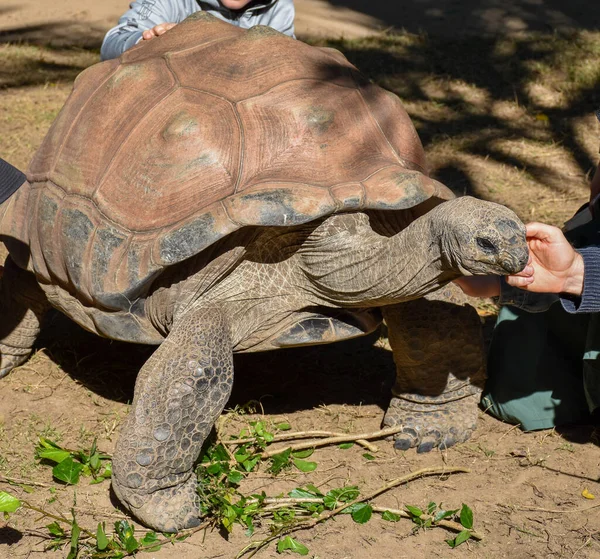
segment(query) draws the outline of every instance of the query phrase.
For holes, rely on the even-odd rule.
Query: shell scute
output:
[[[325,215],[335,212],[336,205],[328,190],[319,187],[297,183],[267,184],[256,185],[253,189],[242,192],[225,200],[224,203],[230,216],[240,225],[250,225],[263,224],[269,226],[289,226],[301,224],[313,220],[316,216]]]
[[[90,101],[90,92],[95,90],[110,77],[118,66],[118,60],[111,60],[88,68],[78,75],[75,81],[74,87],[66,103],[53,123],[42,144],[33,157],[28,170],[28,180],[33,183],[45,179],[55,163],[57,155],[73,124],[74,119]]]
[[[179,89],[162,102],[146,120],[143,133],[132,135],[125,141],[94,197],[99,209],[111,220],[125,225],[128,229],[140,232],[167,227],[198,213],[232,192],[237,180],[241,137],[237,119],[230,103],[197,91]]]
[[[199,54],[195,51],[184,50],[169,53],[169,64],[182,86],[197,88],[215,95],[224,97],[234,102],[264,94],[270,89],[283,83],[301,80],[316,80],[350,88],[356,88],[354,77],[356,70],[349,62],[342,64],[332,58],[329,54],[276,32],[272,34],[260,35],[254,29],[241,33],[227,41],[220,41],[211,45],[210,52]]]
[[[174,80],[163,60],[157,59],[142,64],[121,66],[103,83],[94,91],[87,91],[90,97],[86,107],[72,115],[73,124],[58,154],[53,170],[48,173],[48,177],[70,194],[76,194],[87,197],[91,195],[123,144],[130,136],[137,137],[144,133],[138,130],[145,117],[175,85]],[[135,95],[135,102],[132,103],[131,95]]]
[[[293,176],[295,182],[319,185],[326,188],[336,184],[361,180],[397,158],[364,104],[357,89],[340,88],[331,83],[309,80],[281,84],[263,95],[239,102],[237,108],[244,130],[244,164],[240,182],[242,189],[257,182],[270,181],[286,182]],[[259,151],[253,146],[262,146]]]

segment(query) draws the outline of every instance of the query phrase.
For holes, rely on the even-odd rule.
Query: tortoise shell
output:
[[[292,226],[340,211],[371,209],[399,210],[414,207],[428,200],[453,198],[451,191],[426,176],[423,150],[415,129],[397,97],[368,82],[337,50],[313,47],[262,26],[245,31],[199,11],[163,36],[138,45],[117,59],[94,65],[78,76],[71,94],[29,167],[27,178],[31,185],[29,233],[33,268],[40,282],[59,286],[90,307],[125,310],[148,289],[154,278],[165,268],[190,257],[243,226]]]

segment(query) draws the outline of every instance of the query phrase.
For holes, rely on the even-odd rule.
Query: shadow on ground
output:
[[[23,44],[55,48],[68,48],[90,50],[99,52],[106,29],[92,26],[88,24],[66,20],[57,22],[19,27],[0,31],[0,44]]]
[[[243,406],[251,401],[260,402],[266,413],[279,414],[315,408],[320,405],[337,404],[359,405],[375,404],[386,410],[395,374],[395,366],[390,352],[373,345],[379,332],[367,337],[329,345],[247,354],[235,354],[235,379],[233,392],[227,407]],[[45,325],[37,347],[43,347],[60,368],[91,391],[105,398],[124,403],[131,402],[136,375],[155,348],[107,340],[86,332],[58,312],[53,312]]]
[[[576,77],[569,73],[569,67],[575,74],[577,62],[590,57],[581,34],[575,33],[537,35],[507,39],[472,37],[448,39],[442,37],[391,35],[357,41],[335,40],[326,44],[342,51],[348,59],[372,80],[395,93],[407,104],[431,103],[433,90],[436,104],[445,110],[437,112],[410,114],[425,147],[440,139],[461,137],[460,152],[486,158],[524,171],[530,177],[551,189],[559,191],[566,186],[544,158],[534,162],[515,155],[508,156],[496,146],[503,140],[530,141],[548,145],[559,145],[575,159],[583,173],[588,173],[596,164],[578,138],[573,125],[575,119],[588,116],[600,105],[599,68],[582,66]],[[548,87],[569,88],[568,103],[556,107],[548,106],[532,94],[532,85],[542,83],[546,69],[554,69],[559,75]],[[464,170],[456,166],[436,170],[436,177],[460,194],[482,195],[475,191]],[[516,122],[494,109],[503,103],[525,108],[530,117]],[[475,107],[463,89],[468,89],[482,99]],[[576,56],[580,45],[579,61],[569,59]],[[564,82],[559,81],[561,72],[564,76]]]
[[[405,0],[401,2],[391,2],[387,0],[328,0],[329,4],[335,7],[348,9],[367,15],[380,21],[383,27],[392,27],[406,30],[413,33],[425,32],[432,35],[451,37],[459,35],[472,34],[493,36],[530,31],[561,31],[577,29],[597,30],[600,26],[600,9],[597,4],[584,0],[544,0],[534,1],[512,0],[482,0],[475,2],[460,0]]]

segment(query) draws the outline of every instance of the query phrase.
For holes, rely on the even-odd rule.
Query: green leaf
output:
[[[307,461],[298,459],[297,458],[293,458],[293,462],[294,464],[300,471],[305,472],[310,472],[316,470],[317,466],[316,462]]]
[[[242,464],[250,458],[251,458],[252,454],[245,448],[240,448],[234,453],[234,457],[238,463]],[[223,466],[219,464],[217,464],[221,467]],[[213,466],[215,465],[214,463]]]
[[[339,448],[344,450],[352,448],[354,445],[354,443],[352,442],[345,442],[347,443],[342,443],[338,445]]]
[[[55,466],[52,471],[54,477],[59,480],[69,484],[78,484],[80,473],[83,468],[83,465],[74,461],[73,458],[69,457]]]
[[[131,554],[132,553],[139,548],[139,544],[135,537],[131,536],[126,539],[125,544],[126,551]]]
[[[341,511],[341,514],[352,514],[357,510],[361,509],[363,507],[364,503],[355,503],[353,504],[348,506]]]
[[[115,531],[123,544],[128,538],[133,536],[134,530],[132,526],[128,521],[124,520],[119,520],[114,523]]]
[[[446,510],[441,510],[437,512],[434,518],[434,522],[439,522],[440,520],[454,516],[458,511],[458,509],[454,509],[456,510],[444,511]]]
[[[105,550],[108,546],[108,539],[105,533],[104,527],[102,523],[98,523],[96,538],[97,546],[97,550],[101,551]]]
[[[300,498],[313,498],[321,496],[318,492],[309,491],[301,488],[296,488],[291,491],[288,494],[289,497],[297,499]]]
[[[71,524],[71,535],[70,550],[67,556],[67,559],[76,559],[78,554],[78,550],[79,538],[81,530],[74,518]]]
[[[398,522],[401,518],[401,516],[397,514],[387,510],[382,513],[382,519],[386,521],[393,522]]]
[[[56,521],[46,526],[50,534],[56,537],[60,537],[61,538],[65,536],[65,533],[63,528],[62,528]]]
[[[275,425],[275,428],[281,431],[287,431],[291,429],[291,425],[287,422],[283,422]]]
[[[217,461],[224,462],[229,462],[229,455],[227,451],[222,443],[210,448],[207,452],[204,457],[203,462]]]
[[[22,504],[20,500],[10,494],[0,490],[0,512],[9,513],[14,512],[20,508]]]
[[[129,554],[138,549],[139,544],[134,535],[134,531],[133,527],[129,522],[124,520],[119,521],[115,522],[115,530],[119,538],[125,547],[126,550]]]
[[[414,517],[420,517],[423,513],[423,512],[420,508],[413,506],[409,505],[405,505],[405,507],[410,514]]]
[[[465,504],[463,504],[460,513],[460,522],[464,528],[469,529],[473,529],[473,513],[471,509]]]
[[[446,540],[446,541],[450,547],[454,548],[460,545],[466,541],[471,538],[471,532],[468,530],[462,530],[454,539],[450,539]]]
[[[93,454],[92,454],[89,459],[89,465],[92,470],[95,471],[99,470],[101,466],[101,461],[100,456],[97,452]]]
[[[323,495],[322,493],[315,485],[311,484],[307,484],[306,486],[306,490],[309,490],[307,491],[312,492],[315,497],[322,497]]]
[[[64,450],[54,449],[41,449],[36,452],[37,458],[41,460],[43,459],[59,463],[63,461],[71,456],[70,452]]]
[[[290,463],[291,449],[288,449],[271,457],[271,464],[268,471],[276,475],[280,473],[283,469],[289,467]]]
[[[104,479],[107,479],[112,477],[112,463],[113,462],[109,461],[105,464],[104,472],[101,474]]]
[[[251,517],[247,517],[249,518],[246,518],[246,523],[247,528],[244,534],[248,537],[250,537],[254,534],[255,528]]]
[[[314,447],[309,449],[294,451],[292,454],[293,457],[302,459],[310,457],[314,452]]]
[[[255,455],[255,456],[244,461],[241,464],[245,471],[250,472],[255,469],[255,468],[257,464],[260,460],[260,455]]]
[[[40,437],[38,443],[38,445],[35,450],[36,458],[42,460],[43,459],[59,463],[71,456],[71,453],[50,440]]]
[[[154,531],[148,531],[145,535],[139,542],[140,546],[144,548],[143,551],[148,552],[153,552],[157,551],[161,549],[161,545],[156,543],[160,540],[157,535]]]
[[[212,475],[219,475],[224,472],[223,471],[224,469],[222,464],[218,462],[210,464],[206,469],[206,472]]]
[[[435,511],[437,508],[437,504],[434,502],[429,502],[428,506],[427,507],[427,514],[432,515]]]
[[[239,483],[243,480],[244,476],[242,473],[237,470],[233,470],[228,473],[227,478],[228,482],[234,485],[239,485]]]
[[[352,513],[352,518],[356,523],[363,524],[367,522],[371,519],[373,511],[372,506],[366,503],[357,503],[358,507],[355,508]]]
[[[370,460],[375,460],[375,457],[369,453],[365,453],[362,455],[365,459]]]
[[[286,536],[286,537],[279,541],[277,545],[277,552],[280,553],[287,550],[297,553],[304,556],[308,555],[309,551],[308,548],[290,536]]]
[[[334,509],[341,503],[346,503],[355,500],[359,495],[358,486],[349,486],[330,490],[323,499],[324,506],[330,509]]]

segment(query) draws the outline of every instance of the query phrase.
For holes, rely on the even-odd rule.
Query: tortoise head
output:
[[[448,266],[464,275],[505,275],[517,273],[526,266],[528,259],[528,251],[524,225],[513,211],[501,205],[468,197],[462,197],[443,203],[435,209],[441,213],[439,220],[434,220],[434,234],[440,235],[442,246],[442,256]]]

